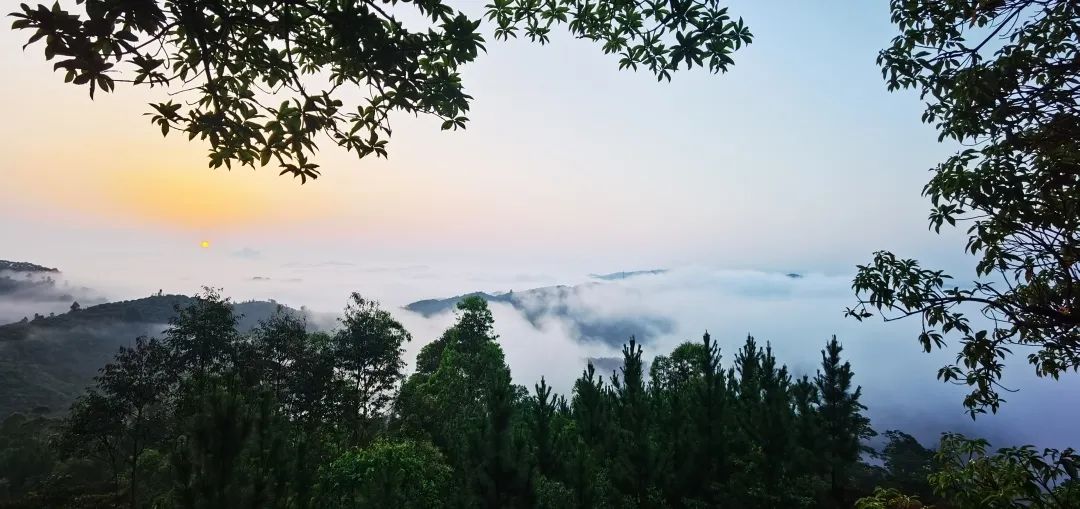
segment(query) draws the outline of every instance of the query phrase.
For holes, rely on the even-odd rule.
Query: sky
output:
[[[443,132],[434,118],[395,117],[389,160],[363,159],[329,145],[316,156],[324,174],[304,185],[271,169],[208,170],[203,145],[180,136],[162,137],[143,114],[162,92],[123,88],[90,101],[84,89],[66,85],[36,45],[22,51],[23,35],[0,29],[0,51],[8,76],[0,82],[8,117],[0,125],[3,183],[0,187],[0,258],[60,267],[74,284],[89,286],[108,299],[134,298],[158,291],[192,293],[202,285],[218,286],[237,299],[272,298],[324,312],[337,312],[354,289],[395,307],[422,298],[583,282],[589,273],[665,267],[673,273],[592,294],[584,308],[619,314],[647,308],[674,317],[679,328],[655,344],[658,353],[709,328],[723,333],[730,353],[748,332],[774,342],[791,356],[789,363],[811,369],[825,340],[835,332],[867,368],[861,378],[882,415],[916,416],[927,428],[966,426],[957,392],[932,379],[944,357],[922,355],[914,340],[915,323],[857,325],[841,317],[855,266],[882,248],[958,273],[972,269],[960,234],[927,232],[928,202],[919,195],[932,167],[954,151],[918,120],[923,108],[914,93],[888,93],[873,59],[894,35],[886,2],[731,1],[727,4],[752,27],[755,43],[737,52],[730,73],[679,72],[670,83],[657,83],[649,73],[618,71],[617,60],[590,43],[559,35],[543,47],[525,41],[487,42],[488,51],[462,71],[467,93],[474,95],[466,131]],[[567,387],[586,356],[612,354],[600,347],[578,345],[559,323],[538,331],[504,308],[496,312],[515,377],[522,383],[557,372],[556,387]],[[1034,415],[1073,419],[1072,410],[1046,408],[1060,386],[1022,378],[1032,389],[984,431],[1029,440],[1078,440],[1072,431],[1050,427],[1037,436],[1015,432]],[[404,316],[420,347],[453,319]],[[812,275],[803,284],[782,280],[780,297],[756,294],[786,271]],[[890,382],[913,371],[921,378],[917,390]],[[481,2],[460,2],[469,13],[480,13]]]
[[[291,259],[351,258],[475,263],[572,265],[596,269],[703,263],[735,268],[816,269],[841,273],[884,247],[945,263],[958,259],[961,250],[926,233],[926,204],[919,194],[929,169],[953,148],[938,145],[933,130],[919,123],[920,105],[914,94],[888,94],[873,60],[893,34],[885,3],[734,2],[731,9],[753,27],[756,42],[738,53],[731,73],[682,72],[670,83],[657,83],[648,72],[618,72],[616,59],[587,42],[559,36],[545,48],[524,41],[488,42],[489,51],[463,71],[467,92],[475,97],[467,131],[441,132],[434,118],[395,117],[390,160],[362,159],[331,146],[318,155],[324,177],[303,186],[271,169],[208,170],[203,145],[176,136],[163,138],[144,116],[150,100],[163,100],[159,91],[125,89],[90,101],[84,89],[64,84],[35,46],[21,51],[22,34],[0,32],[0,50],[13,78],[0,83],[10,111],[0,133],[6,158],[6,184],[0,194],[5,238],[33,236],[34,240],[9,247],[12,254],[71,267],[74,262],[97,268],[104,258],[200,256],[197,243],[206,238],[219,250],[255,249]],[[479,2],[464,2],[464,7],[476,13]],[[79,252],[63,249],[78,238]]]

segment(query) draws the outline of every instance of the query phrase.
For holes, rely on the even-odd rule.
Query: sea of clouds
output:
[[[426,317],[403,309],[409,302],[429,298],[443,298],[475,291],[500,292],[564,285],[572,288],[554,293],[568,313],[527,320],[523,311],[501,303],[492,304],[498,334],[516,383],[531,387],[543,377],[559,392],[567,394],[589,360],[621,357],[621,340],[602,340],[581,336],[580,322],[592,320],[627,323],[643,319],[671,324],[641,336],[647,358],[667,353],[683,341],[698,341],[706,330],[720,343],[726,364],[749,335],[769,345],[795,376],[814,375],[820,362],[820,349],[835,334],[844,346],[844,357],[851,361],[875,430],[902,429],[932,444],[940,432],[948,430],[982,436],[999,443],[1063,447],[1080,443],[1075,424],[1080,418],[1080,377],[1068,376],[1060,381],[1035,378],[1020,351],[1008,368],[1004,385],[1019,392],[1004,395],[1008,401],[997,414],[971,419],[960,404],[966,389],[936,381],[937,369],[953,360],[955,349],[924,353],[916,340],[919,324],[915,319],[886,323],[876,319],[861,323],[843,316],[844,308],[854,303],[849,275],[806,273],[796,278],[782,272],[731,270],[705,266],[671,267],[665,272],[603,282],[586,272],[522,271],[492,267],[447,267],[412,264],[366,264],[337,260],[313,262],[278,262],[263,259],[251,250],[198,267],[165,271],[150,264],[128,263],[120,278],[116,273],[70,273],[66,275],[115,300],[138,298],[158,291],[193,294],[202,284],[218,287],[235,300],[269,299],[307,310],[317,326],[332,328],[351,291],[381,301],[413,334],[405,356],[411,361],[422,346],[438,337],[455,319],[451,312]],[[524,305],[553,306],[544,292],[536,292]]]

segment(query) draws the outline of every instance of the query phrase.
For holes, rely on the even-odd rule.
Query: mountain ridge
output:
[[[613,315],[600,315],[588,312],[580,305],[582,297],[579,293],[585,288],[607,284],[607,282],[588,282],[573,286],[563,285],[535,288],[517,292],[511,291],[504,293],[472,292],[448,298],[419,300],[403,306],[405,310],[417,313],[426,318],[439,314],[454,311],[458,302],[468,297],[477,296],[490,303],[507,304],[520,314],[535,328],[542,329],[548,319],[562,320],[570,327],[572,337],[581,343],[598,342],[613,346],[620,346],[632,335],[642,342],[646,343],[661,335],[671,333],[674,329],[674,322],[668,317],[656,315],[636,314],[631,316]]]
[[[7,271],[33,273],[41,272],[56,273],[60,273],[60,269],[47,267],[28,262],[24,262],[5,260],[0,259],[0,271]]]
[[[101,367],[111,361],[120,347],[131,345],[135,337],[160,334],[178,309],[194,303],[194,297],[172,294],[99,304],[47,317],[39,315],[33,320],[26,319],[0,326],[0,418],[14,412],[42,409],[48,413],[62,412],[89,386]],[[234,302],[234,312],[240,317],[238,327],[242,331],[250,331],[275,312],[302,313],[298,310],[270,301]]]

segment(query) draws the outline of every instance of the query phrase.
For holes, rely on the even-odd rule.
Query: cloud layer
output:
[[[796,375],[815,374],[824,343],[835,334],[844,346],[844,356],[851,361],[876,430],[901,428],[930,443],[945,429],[974,434],[1002,443],[1027,443],[1060,447],[1080,444],[1080,436],[1072,424],[1080,420],[1080,408],[1066,404],[1068,396],[1080,393],[1080,378],[1069,377],[1056,381],[1035,378],[1020,352],[1007,369],[1005,384],[1020,391],[1006,395],[1008,401],[997,415],[983,416],[974,422],[962,412],[961,399],[966,389],[937,382],[936,371],[954,358],[950,350],[923,354],[916,340],[919,324],[914,321],[860,323],[842,317],[843,308],[852,304],[849,276],[807,273],[798,278],[778,273],[695,266],[598,282],[584,271],[576,275],[549,270],[525,273],[491,267],[471,267],[341,261],[280,263],[264,257],[254,260],[226,256],[200,265],[162,272],[154,263],[129,263],[124,272],[98,273],[99,280],[87,283],[113,300],[143,297],[162,288],[169,292],[193,294],[203,283],[219,287],[236,300],[272,298],[295,309],[304,306],[318,326],[331,329],[352,290],[379,301],[407,326],[414,338],[406,350],[410,363],[422,346],[438,337],[455,320],[451,312],[425,316],[402,309],[411,301],[482,291],[494,294],[514,289],[528,309],[497,302],[491,304],[499,336],[516,383],[530,387],[543,376],[557,391],[567,394],[590,358],[619,358],[622,342],[634,333],[643,341],[646,359],[669,352],[682,341],[699,341],[706,329],[720,343],[726,366],[749,334],[771,344],[777,356]],[[597,342],[580,324],[585,323],[627,324],[622,336]],[[561,292],[526,294],[527,287],[568,286]],[[654,320],[667,325],[650,332],[634,330]],[[553,306],[566,310],[562,313],[526,313]],[[610,375],[611,362],[599,367],[607,380]],[[0,303],[0,308],[23,313],[20,307]]]
[[[535,326],[520,311],[507,304],[493,304],[496,326],[516,381],[531,387],[543,375],[558,391],[567,392],[589,358],[619,357],[619,346],[588,340],[574,322],[593,319],[633,322],[641,317],[662,317],[674,325],[671,330],[656,335],[644,344],[646,358],[668,353],[682,341],[698,341],[707,329],[720,344],[727,364],[748,335],[771,344],[778,358],[796,375],[816,373],[823,345],[834,333],[844,346],[844,355],[852,364],[876,430],[901,428],[930,443],[946,430],[978,434],[999,443],[1031,443],[1050,446],[1076,445],[1080,440],[1072,425],[1080,416],[1080,409],[1060,403],[1063,395],[1080,393],[1080,380],[1073,378],[1055,381],[1036,378],[1021,357],[1010,364],[1005,381],[1010,388],[1019,389],[997,415],[982,416],[974,423],[963,411],[960,400],[967,389],[937,382],[935,372],[953,358],[949,350],[924,354],[915,339],[919,325],[916,321],[858,323],[841,315],[844,308],[852,303],[849,277],[809,274],[794,278],[782,273],[720,270],[694,267],[576,287],[559,301],[575,309],[571,316],[550,315]],[[411,314],[402,316],[421,344],[434,336],[453,320],[448,314],[427,319]],[[609,362],[600,371],[610,371]]]

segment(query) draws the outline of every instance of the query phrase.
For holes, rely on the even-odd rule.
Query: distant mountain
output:
[[[516,301],[513,291],[502,294],[491,294],[483,292],[474,292],[447,298],[437,299],[427,299],[414,302],[405,306],[405,309],[420,314],[426,318],[438,314],[451,311],[455,308],[458,302],[468,297],[477,296],[488,302],[500,302],[512,304]],[[541,289],[527,290],[527,292],[535,292]]]
[[[58,288],[56,281],[53,276],[60,273],[59,269],[46,267],[32,263],[0,260],[0,297],[8,296],[15,298],[51,301],[60,300],[69,302],[74,299],[71,294]]]
[[[130,345],[139,335],[156,335],[164,329],[178,306],[184,307],[193,303],[193,298],[182,295],[159,295],[140,299],[96,305],[50,317],[41,317],[0,326],[0,419],[12,412],[31,410],[38,407],[47,407],[52,412],[64,411],[78,395],[82,393],[102,366],[113,358],[119,347]],[[279,309],[275,302],[253,301],[235,304],[235,312],[242,317],[239,324],[241,330],[251,330]],[[283,306],[286,312],[301,312]]]
[[[645,270],[622,272],[618,272],[606,274],[589,274],[591,278],[607,281],[621,280],[644,275],[658,275],[666,273],[668,269],[654,269],[652,270]]]
[[[62,312],[74,301],[78,300],[85,304],[96,304],[104,302],[88,288],[71,286],[62,276],[59,270],[31,263],[0,260],[0,323],[16,320],[24,316]]]
[[[59,273],[60,271],[55,268],[51,268],[27,262],[20,262],[4,260],[0,260],[0,271],[9,271],[18,272],[37,273],[42,272]]]
[[[0,276],[0,296],[4,296],[26,300],[71,302],[76,299],[73,295],[58,288],[55,280],[51,277],[37,278],[29,277],[19,278],[4,274]],[[29,275],[34,273],[25,273]]]
[[[616,346],[622,344],[632,335],[644,343],[660,335],[674,331],[674,322],[665,317],[642,314],[631,316],[605,316],[586,311],[586,307],[581,305],[579,292],[589,286],[605,283],[588,283],[584,285],[544,287],[517,292],[498,293],[474,292],[449,298],[420,300],[407,305],[405,309],[429,317],[437,314],[451,312],[463,298],[477,296],[489,302],[508,304],[523,315],[533,326],[539,328],[547,319],[562,320],[569,326],[574,337],[581,342],[600,342]]]

